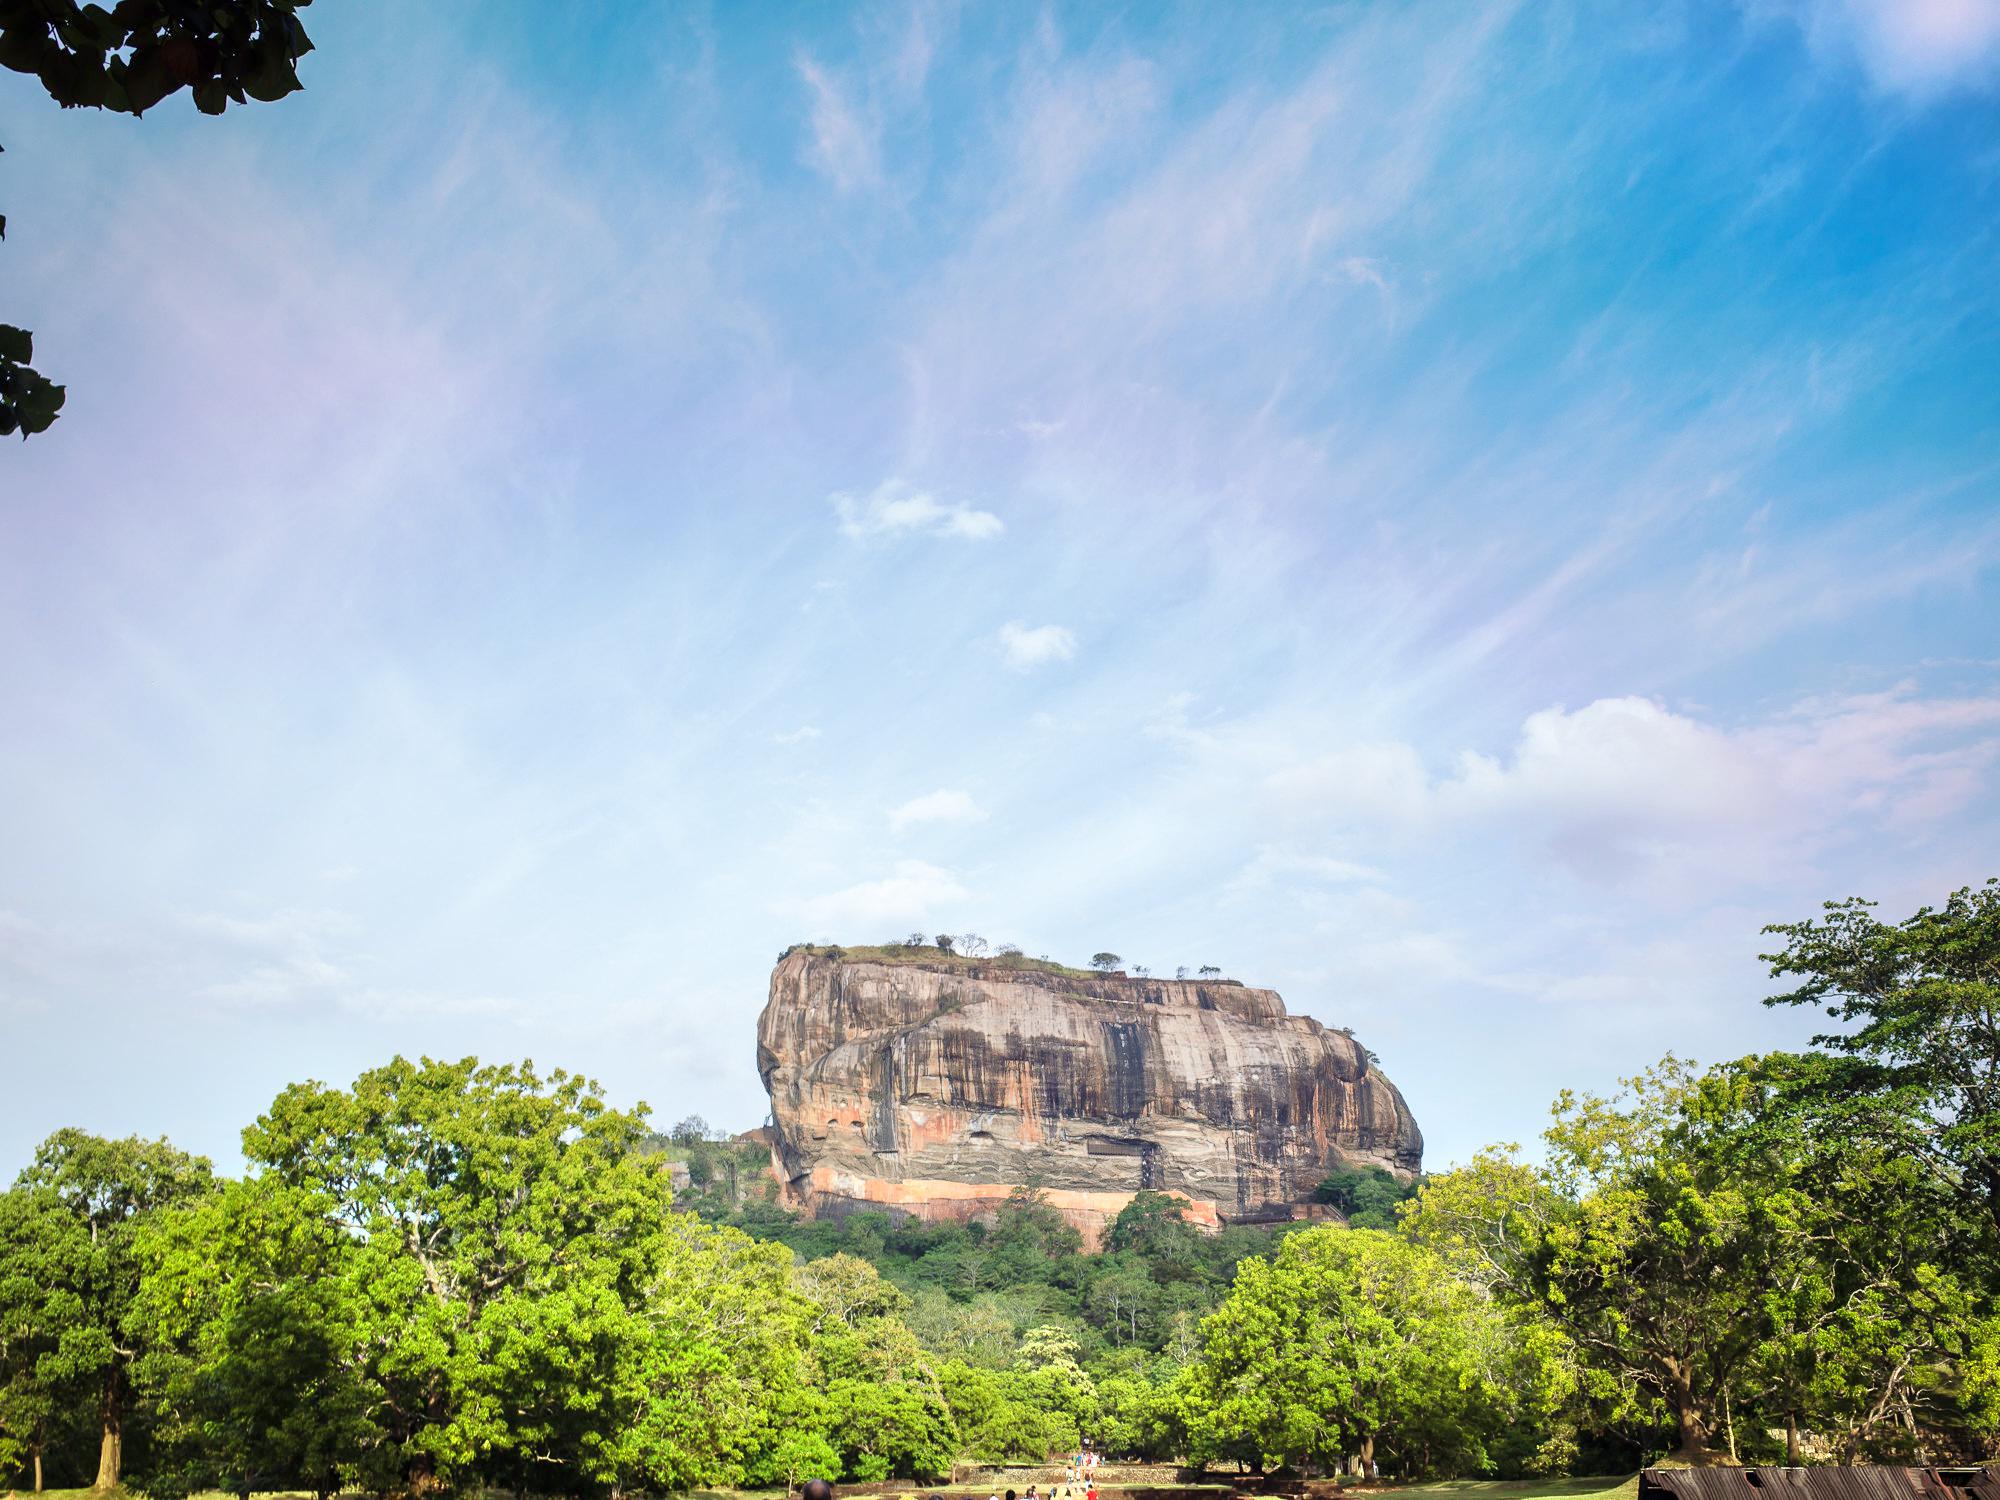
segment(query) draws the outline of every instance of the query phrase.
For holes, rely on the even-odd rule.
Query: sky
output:
[[[166,1136],[234,1167],[238,1132],[291,1081],[345,1082],[396,1054],[533,1060],[599,1078],[614,1101],[742,1129],[762,1122],[753,1022],[786,944],[966,930],[1076,963],[1105,948],[1161,973],[1211,963],[1363,1038],[1411,1101],[1434,1168],[1539,1132],[1559,1088],[1609,1089],[1670,1051],[1706,1062],[1807,1041],[1812,1016],[1766,1009],[1765,926],[1859,894],[1898,917],[2000,867],[2000,0],[1182,5],[544,6],[315,4],[302,94],[203,118],[181,94],[139,120],[54,108],[31,77],[0,74],[0,317],[35,330],[38,364],[70,391],[61,421],[0,459],[0,1177],[57,1127]]]

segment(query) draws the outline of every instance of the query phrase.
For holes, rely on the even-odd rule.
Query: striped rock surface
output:
[[[759,1067],[772,1104],[774,1170],[787,1203],[825,1217],[870,1207],[932,1219],[967,1219],[992,1210],[1017,1185],[1034,1183],[1094,1244],[1104,1224],[1142,1187],[1182,1194],[1204,1224],[1305,1215],[1312,1188],[1337,1165],[1379,1165],[1405,1178],[1420,1168],[1423,1138],[1399,1090],[1372,1066],[1361,1043],[1310,1018],[1289,1015],[1277,992],[1227,983],[1064,975],[958,960],[880,962],[798,950],[777,964],[759,1023]]]

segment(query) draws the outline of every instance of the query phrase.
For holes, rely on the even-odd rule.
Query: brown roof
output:
[[[1647,1469],[1640,1476],[1639,1500],[2000,1500],[2000,1471],[1990,1468],[1935,1468],[1831,1465],[1799,1468],[1766,1467],[1734,1468]]]

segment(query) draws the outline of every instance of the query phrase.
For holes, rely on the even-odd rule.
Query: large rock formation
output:
[[[930,1218],[967,1218],[994,1207],[1016,1185],[1033,1182],[1091,1238],[1142,1187],[1182,1194],[1202,1222],[1285,1217],[1336,1165],[1379,1165],[1405,1178],[1420,1167],[1422,1138],[1401,1095],[1353,1038],[1287,1012],[1277,993],[1226,982],[1161,981],[900,953],[867,958],[802,948],[779,961],[759,1024],[759,1068],[772,1103],[774,1168],[788,1203],[825,1216],[868,1206]]]

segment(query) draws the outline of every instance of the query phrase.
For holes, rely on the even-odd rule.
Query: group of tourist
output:
[[[1024,1500],[1100,1500],[1095,1475],[1100,1458],[1087,1439],[1082,1449],[1066,1458],[1063,1479],[1044,1496],[1035,1484],[1029,1484]],[[1023,1500],[1013,1488],[1004,1491],[1004,1500]],[[1002,1495],[996,1491],[988,1500],[1002,1500]]]

